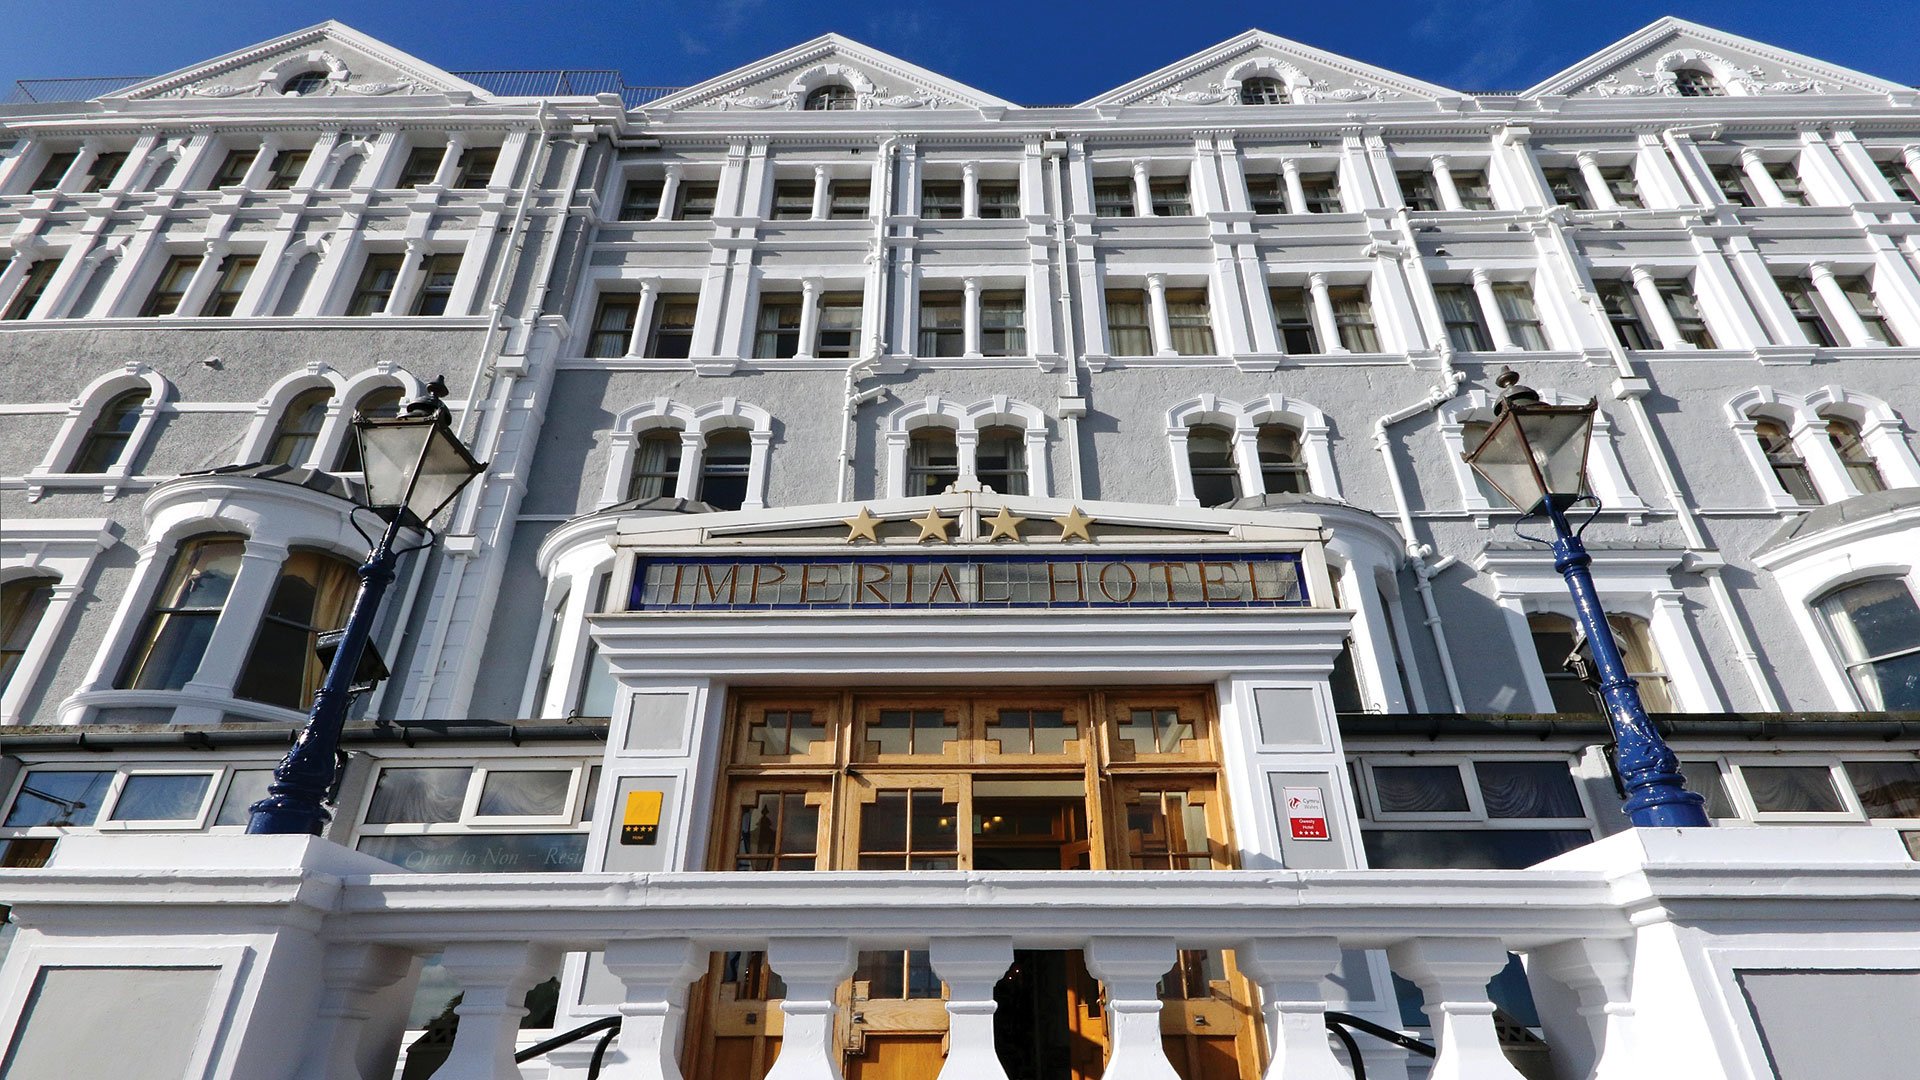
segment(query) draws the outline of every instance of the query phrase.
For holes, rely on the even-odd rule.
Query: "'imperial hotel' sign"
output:
[[[1263,553],[1213,557],[1016,555],[769,558],[701,557],[642,559],[635,575],[630,611],[704,610],[1088,607],[1159,608],[1180,607],[1225,608],[1304,606],[1307,602],[1297,553]]]

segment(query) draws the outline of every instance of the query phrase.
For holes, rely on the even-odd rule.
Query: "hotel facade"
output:
[[[615,71],[449,72],[332,22],[152,79],[23,81],[0,113],[0,898],[11,910],[0,990],[6,1077],[477,1078],[1324,1080],[1333,1077],[1903,1077],[1896,1025],[1920,1003],[1920,463],[1906,419],[1920,409],[1920,91],[1711,29],[1666,18],[1521,93],[1459,92],[1254,30],[1076,105],[1022,106],[832,34],[684,89],[628,85]],[[439,377],[456,432],[488,467],[405,560],[374,639],[391,676],[357,699],[325,839],[242,835],[323,674],[314,641],[344,622],[368,544],[355,416],[389,415]],[[1713,830],[1628,829],[1564,583],[1531,522],[1468,469],[1505,367],[1554,403],[1599,402],[1587,459],[1593,572],[1627,663],[1715,822]]]

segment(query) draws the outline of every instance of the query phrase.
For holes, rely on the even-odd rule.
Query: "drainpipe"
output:
[[[1577,298],[1597,322],[1621,383],[1615,389],[1615,397],[1624,403],[1640,438],[1648,450],[1665,499],[1673,509],[1688,547],[1681,567],[1698,573],[1706,580],[1718,617],[1732,640],[1734,652],[1757,699],[1760,712],[1779,712],[1780,706],[1755,645],[1741,620],[1722,572],[1724,561],[1705,537],[1695,513],[1677,481],[1677,475],[1640,394],[1625,392],[1630,380],[1644,380],[1604,316],[1590,276],[1580,260],[1572,257],[1573,243],[1557,214],[1544,217],[1554,235],[1557,253],[1568,262]]]
[[[836,502],[845,502],[850,498],[852,473],[855,465],[853,450],[855,415],[858,409],[884,395],[885,388],[878,387],[859,392],[857,383],[887,351],[890,345],[891,297],[894,257],[888,238],[889,221],[893,208],[896,169],[895,156],[899,139],[898,135],[888,135],[880,143],[881,187],[877,193],[874,255],[877,277],[875,292],[876,326],[871,345],[845,369],[843,385],[843,413],[836,479]]]
[[[1373,426],[1373,446],[1382,454],[1407,558],[1425,614],[1425,624],[1433,639],[1453,712],[1464,712],[1464,698],[1431,581],[1458,561],[1451,556],[1432,562],[1433,548],[1417,538],[1410,504],[1388,434],[1389,427],[1439,407],[1456,396],[1466,376],[1453,366],[1453,350],[1441,327],[1437,312],[1430,309],[1432,295],[1405,208],[1395,211],[1395,221],[1403,242],[1402,261],[1410,276],[1416,310],[1430,338],[1435,341],[1441,369],[1441,380],[1422,400],[1381,416]]]
[[[1066,227],[1067,213],[1064,202],[1062,174],[1065,166],[1065,147],[1057,132],[1048,132],[1047,141],[1053,145],[1047,155],[1050,165],[1050,187],[1055,209],[1054,220],[1056,255],[1059,278],[1057,301],[1061,326],[1060,340],[1065,370],[1065,397],[1078,400],[1082,393],[1079,372],[1079,360],[1075,343],[1076,322],[1073,316],[1072,291],[1072,276]],[[1079,426],[1082,411],[1072,412],[1062,410],[1059,418],[1069,453],[1071,498],[1078,500],[1084,496],[1084,478]]]

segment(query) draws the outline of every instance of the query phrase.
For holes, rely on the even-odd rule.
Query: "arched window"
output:
[[[104,473],[120,462],[140,418],[140,412],[150,393],[145,387],[124,392],[115,397],[105,405],[89,430],[74,461],[71,471],[77,473]]]
[[[1839,652],[1863,706],[1875,710],[1909,710],[1920,708],[1920,610],[1906,581],[1895,578],[1881,578],[1848,585],[1828,593],[1814,604]]]
[[[1673,71],[1676,89],[1679,96],[1692,97],[1717,97],[1726,95],[1725,88],[1712,73],[1698,68],[1680,68]]]
[[[1231,503],[1242,496],[1237,466],[1234,459],[1233,436],[1230,430],[1222,426],[1201,424],[1190,427],[1187,438],[1187,451],[1195,498],[1204,507],[1216,507]]]
[[[178,690],[194,677],[239,569],[245,541],[241,536],[215,535],[195,538],[181,547],[144,626],[136,649],[129,655],[117,685],[123,689]]]
[[[741,508],[747,495],[751,461],[751,436],[747,430],[735,428],[727,428],[709,432],[704,441],[701,463],[701,475],[697,499],[719,510],[737,510]]]
[[[990,426],[979,431],[976,453],[975,474],[981,483],[998,493],[1008,495],[1027,495],[1028,489],[1025,431],[1009,426]]]
[[[857,108],[857,98],[854,90],[848,85],[841,83],[829,83],[813,90],[807,96],[804,103],[804,109],[808,111],[828,111],[849,110]]]
[[[1806,463],[1795,446],[1785,424],[1772,419],[1757,416],[1754,420],[1754,435],[1777,481],[1783,489],[1801,505],[1820,505],[1821,499],[1813,483]]]
[[[343,626],[357,587],[357,571],[352,561],[316,551],[295,550],[283,564],[245,666],[235,687],[235,697],[293,709],[306,709],[325,674],[314,649],[320,633]]]
[[[1258,458],[1265,494],[1310,493],[1311,487],[1298,432],[1289,426],[1278,424],[1264,424],[1259,427],[1257,438]]]
[[[675,496],[680,466],[682,440],[680,431],[673,429],[658,429],[645,434],[635,447],[634,465],[626,496],[630,501]]]
[[[958,448],[954,429],[939,426],[926,426],[911,432],[909,445],[906,496],[934,495],[942,493],[959,480]]]
[[[1859,426],[1847,418],[1838,416],[1825,416],[1828,439],[1839,457],[1856,489],[1863,494],[1886,490],[1886,484],[1877,464],[1869,449],[1865,446]]]
[[[12,580],[0,585],[0,693],[7,688],[51,602],[57,578],[40,576]]]
[[[298,466],[305,463],[311,455],[324,425],[328,404],[334,395],[331,387],[321,386],[304,391],[294,397],[284,410],[264,460],[269,464]]]
[[[1287,85],[1279,79],[1271,77],[1256,77],[1243,80],[1240,87],[1240,103],[1244,105],[1271,105],[1288,104],[1290,100]]]
[[[1576,638],[1572,619],[1556,614],[1534,614],[1527,619],[1538,658],[1556,713],[1599,713],[1598,702],[1580,679],[1562,666],[1575,649]],[[1651,640],[1647,622],[1634,616],[1612,615],[1608,620],[1629,675],[1636,680],[1643,704],[1650,712],[1669,712],[1673,709],[1669,681]],[[1590,657],[1590,649],[1583,640],[1579,645],[1580,654]]]
[[[283,83],[281,89],[283,94],[295,96],[307,96],[317,93],[327,86],[329,79],[328,72],[320,70],[302,72],[293,76]]]
[[[309,252],[300,257],[288,272],[274,309],[275,317],[288,317],[296,315],[317,272],[322,259],[318,252]]]
[[[354,411],[354,417],[392,418],[397,415],[403,402],[404,392],[400,386],[382,386],[367,393],[361,397]],[[356,431],[350,430],[345,434],[334,472],[362,472],[359,443]]]

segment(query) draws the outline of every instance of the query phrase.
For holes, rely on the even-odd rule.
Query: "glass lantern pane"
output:
[[[1586,490],[1585,465],[1592,414],[1584,409],[1557,410],[1522,413],[1520,419],[1549,492],[1556,494],[1584,494]]]
[[[1469,450],[1471,467],[1477,471],[1516,507],[1527,509],[1537,504],[1546,495],[1518,426],[1511,414],[1494,424],[1477,450]]]
[[[433,424],[395,422],[363,425],[359,429],[364,474],[368,490],[369,505],[380,508],[390,508],[400,504],[406,493],[406,483],[420,456],[423,441],[431,435]]]

